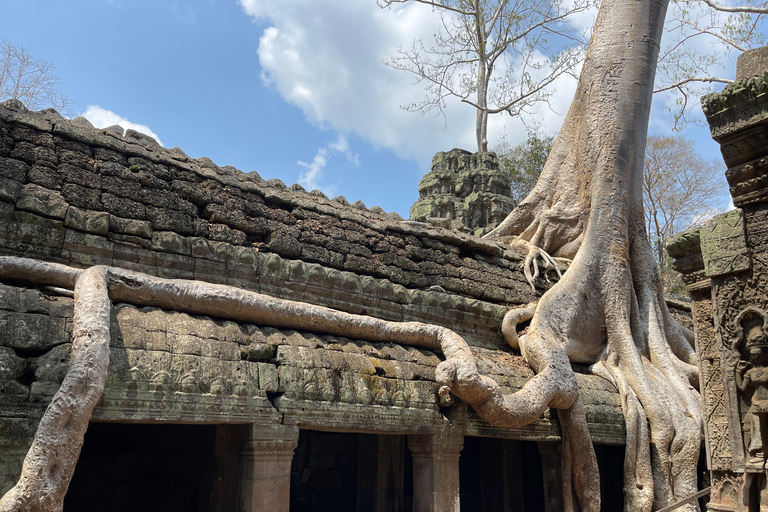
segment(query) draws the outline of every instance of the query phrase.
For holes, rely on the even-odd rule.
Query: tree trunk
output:
[[[476,138],[478,151],[484,152],[488,151],[487,138],[488,110],[487,102],[489,71],[486,60],[486,55],[487,35],[485,31],[483,5],[480,0],[475,0],[474,4],[475,20],[475,36],[477,40],[478,65],[477,88],[476,131]]]
[[[42,417],[32,444],[23,464],[21,476],[17,484],[0,499],[0,512],[57,512],[63,510],[63,501],[75,469],[92,412],[100,398],[106,381],[109,361],[109,325],[111,304],[108,296],[107,273],[104,267],[92,267],[80,273],[75,286],[75,301],[72,350],[70,366],[60,387]],[[27,277],[32,274],[48,283],[68,282],[78,271],[60,265],[30,262],[26,272],[4,273],[3,277]]]
[[[593,371],[614,383],[620,391],[627,430],[625,473],[625,510],[652,510],[696,492],[696,467],[702,431],[698,394],[690,382],[696,382],[696,356],[677,324],[671,319],[662,295],[653,252],[646,237],[642,201],[642,171],[655,70],[668,0],[603,0],[597,19],[574,100],[536,187],[489,237],[501,239],[515,234],[517,243],[528,247],[533,265],[543,252],[574,259],[568,271],[540,300],[525,340],[520,342],[522,351],[538,376],[549,371],[556,354],[564,354],[572,362],[591,363]],[[599,491],[599,484],[579,485],[577,471],[572,472],[577,495]],[[564,447],[564,456],[581,461],[585,454]],[[552,395],[550,405],[562,409],[562,396]],[[582,417],[584,411],[574,411],[560,418]]]

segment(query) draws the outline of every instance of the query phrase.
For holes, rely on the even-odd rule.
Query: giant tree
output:
[[[439,12],[442,26],[432,42],[414,41],[409,49],[400,48],[388,63],[392,68],[415,74],[417,82],[425,84],[427,95],[424,101],[405,106],[409,110],[424,112],[436,109],[442,113],[447,97],[454,97],[476,109],[476,136],[478,151],[488,151],[488,118],[490,114],[505,113],[516,116],[535,103],[547,100],[552,92],[547,88],[562,74],[573,74],[582,56],[581,34],[568,22],[571,16],[588,8],[594,0],[412,0],[432,7]],[[378,0],[382,7],[410,0]]]
[[[668,0],[604,0],[597,18],[575,97],[535,189],[488,237],[510,241],[528,250],[527,264],[536,265],[539,256],[550,261],[550,255],[573,259],[566,274],[528,311],[511,311],[503,329],[511,343],[518,346],[537,374],[521,391],[509,398],[509,415],[498,423],[514,425],[549,406],[559,409],[564,438],[564,488],[573,483],[583,510],[599,510],[599,483],[587,473],[596,476],[595,459],[570,362],[589,363],[593,372],[611,381],[619,390],[626,422],[625,510],[652,510],[696,492],[696,465],[703,431],[697,386],[697,359],[686,332],[669,316],[662,294],[653,253],[646,237],[642,198],[642,171],[654,78]],[[527,335],[517,341],[515,322],[533,314]]]

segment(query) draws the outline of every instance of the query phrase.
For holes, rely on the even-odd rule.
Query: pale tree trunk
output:
[[[487,143],[488,107],[487,103],[488,89],[488,81],[489,71],[487,67],[486,54],[487,35],[485,31],[484,16],[481,0],[475,0],[474,4],[475,20],[475,27],[478,49],[477,47],[478,61],[477,92],[476,127],[476,138],[478,150],[484,152],[488,150]]]
[[[62,383],[41,419],[32,444],[23,464],[21,476],[17,484],[0,499],[0,512],[57,512],[63,510],[63,501],[75,469],[92,412],[100,398],[106,381],[109,361],[109,324],[111,303],[108,296],[107,273],[104,267],[93,267],[81,272],[59,265],[30,261],[26,271],[12,268],[10,273],[3,272],[3,277],[28,278],[31,274],[47,283],[70,287],[76,276],[73,330],[72,354],[70,366]]]
[[[519,345],[530,364],[546,383],[564,358],[573,362],[592,363],[592,370],[614,383],[620,392],[627,431],[625,470],[625,511],[645,510],[664,506],[696,492],[696,468],[702,432],[697,386],[696,357],[683,330],[671,319],[662,296],[654,255],[646,236],[642,200],[642,170],[655,69],[668,0],[603,0],[574,100],[536,188],[489,237],[502,239],[514,235],[517,244],[529,248],[529,255],[547,257],[543,252],[574,259],[566,275],[540,299],[527,336]],[[597,510],[586,496],[599,492],[599,482],[579,482],[580,473],[573,471],[573,483],[583,509]],[[584,461],[584,453],[564,447],[565,465],[581,463],[587,471],[595,471],[592,461]],[[570,423],[586,424],[581,408],[561,415],[564,432]],[[550,406],[562,409],[564,394],[550,396]],[[570,396],[578,395],[573,375],[568,382]],[[579,445],[591,452],[588,436]]]

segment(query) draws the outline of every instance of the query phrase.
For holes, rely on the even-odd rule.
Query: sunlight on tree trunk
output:
[[[487,237],[525,243],[533,254],[547,253],[574,259],[568,271],[540,300],[525,338],[520,340],[521,351],[544,382],[555,367],[562,373],[563,360],[591,364],[592,371],[614,383],[620,393],[626,422],[625,511],[651,511],[697,492],[696,467],[703,432],[698,395],[692,384],[697,382],[697,359],[680,326],[672,320],[662,296],[654,255],[647,240],[642,199],[642,171],[654,76],[668,0],[604,0],[598,15],[576,95],[535,190]],[[563,447],[574,469],[571,480],[582,510],[599,510],[599,479],[588,433],[585,438]],[[548,397],[551,406],[563,410],[576,403],[577,392],[572,374],[570,390]],[[560,415],[568,422],[585,422],[580,407]]]

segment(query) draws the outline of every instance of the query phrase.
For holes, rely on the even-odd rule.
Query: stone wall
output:
[[[115,265],[163,277],[196,279],[234,285],[279,297],[299,300],[393,320],[419,320],[442,325],[465,325],[470,343],[488,347],[498,346],[498,328],[505,306],[526,303],[535,299],[518,268],[520,256],[495,243],[419,223],[395,220],[380,209],[348,206],[343,198],[328,200],[318,191],[307,193],[295,184],[288,189],[278,180],[263,181],[256,175],[216,166],[208,159],[189,159],[179,149],[167,150],[103,130],[99,131],[53,115],[11,110],[0,105],[0,252],[38,258],[82,267],[97,264]]]
[[[417,321],[449,327],[469,341],[481,372],[497,381],[509,394],[519,389],[533,374],[521,356],[507,348],[499,329],[506,307],[533,301],[548,285],[542,276],[534,293],[519,270],[520,256],[496,243],[417,222],[403,221],[396,214],[312,192],[199,159],[190,158],[176,148],[167,151],[137,134],[94,129],[83,120],[67,120],[53,112],[31,113],[14,101],[0,105],[0,254],[21,256],[81,267],[102,264],[126,268],[162,277],[208,281],[394,321]],[[285,432],[284,451],[289,457],[299,429],[400,434],[430,434],[458,429],[464,435],[556,442],[561,434],[552,413],[519,430],[490,427],[463,404],[439,400],[433,375],[441,355],[389,343],[375,343],[208,318],[126,304],[113,305],[110,369],[106,388],[93,416],[94,421],[246,424],[254,426],[247,442],[254,454],[274,441],[272,431]],[[63,291],[16,288],[24,283],[5,283],[0,286],[0,459],[0,493],[14,482],[38,421],[66,371],[70,342],[72,300]],[[594,441],[613,444],[624,443],[624,423],[617,392],[602,378],[577,373]],[[239,449],[224,445],[228,458]]]

